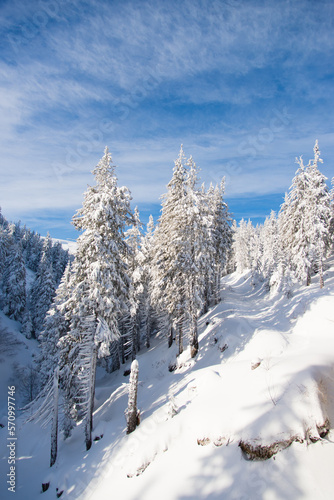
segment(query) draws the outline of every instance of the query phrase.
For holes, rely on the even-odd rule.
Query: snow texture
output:
[[[266,500],[329,499],[334,498],[334,483],[332,468],[334,458],[333,429],[323,438],[318,435],[327,419],[333,426],[334,418],[334,262],[325,272],[325,288],[319,289],[316,276],[309,287],[294,286],[292,298],[288,298],[283,294],[269,294],[263,285],[251,286],[249,273],[229,275],[223,279],[223,300],[199,320],[199,353],[192,359],[189,347],[177,359],[176,370],[169,372],[169,364],[175,361],[177,346],[167,349],[165,339],[158,336],[151,341],[151,347],[137,354],[140,367],[137,404],[141,412],[141,424],[127,436],[125,413],[128,395],[128,379],[123,376],[123,369],[108,375],[98,368],[95,396],[93,443],[89,452],[85,451],[80,423],[73,431],[72,436],[65,441],[59,437],[57,463],[49,469],[50,432],[42,431],[37,424],[24,424],[23,416],[18,417],[17,476],[16,500],[34,500],[40,497],[43,483],[50,482],[50,486],[41,499],[53,499],[63,490],[62,499],[107,500],[111,495],[119,500],[181,500],[262,499]],[[1,315],[3,341],[0,364],[2,388],[1,422],[5,427],[0,430],[3,458],[0,463],[2,499],[12,498],[4,482],[8,469],[6,457],[6,389],[10,382],[12,362],[28,356],[35,341],[28,341],[18,330],[18,324]],[[246,460],[239,446],[241,440],[255,447],[275,444],[281,451],[266,461]],[[292,444],[285,449],[280,444],[292,439]],[[10,338],[20,340],[12,350]]]

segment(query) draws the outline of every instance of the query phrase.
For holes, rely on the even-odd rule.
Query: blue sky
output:
[[[219,182],[226,175],[226,198],[236,219],[251,217],[257,223],[273,209],[277,211],[296,171],[295,156],[303,155],[305,163],[313,156],[314,141],[318,139],[324,162],[321,170],[330,180],[334,174],[334,2],[330,0],[285,0],[275,1],[237,0],[121,1],[47,0],[29,1],[0,1],[0,34],[2,42],[0,50],[0,174],[0,204],[3,214],[10,220],[20,220],[43,235],[49,230],[52,237],[75,238],[76,233],[69,220],[82,203],[82,194],[93,179],[91,172],[108,144],[117,168],[119,183],[128,186],[145,222],[151,212],[157,217],[159,210],[159,198],[165,191],[182,142],[186,156],[192,156],[201,169],[201,178],[206,184]]]

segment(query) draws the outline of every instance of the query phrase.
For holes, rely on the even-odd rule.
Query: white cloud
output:
[[[8,47],[0,63],[0,124],[3,141],[0,150],[1,164],[0,206],[18,215],[21,211],[80,207],[87,183],[93,182],[90,172],[102,155],[104,146],[108,143],[117,166],[120,183],[128,185],[136,202],[157,202],[171,176],[172,167],[182,141],[187,155],[191,154],[202,169],[201,178],[207,182],[218,182],[223,174],[227,176],[227,194],[235,196],[247,193],[260,194],[287,189],[295,170],[294,156],[305,153],[311,158],[314,141],[317,137],[325,159],[324,169],[327,176],[334,161],[331,85],[328,62],[332,61],[334,41],[330,24],[333,3],[321,2],[321,8],[309,2],[266,2],[264,7],[253,1],[215,1],[153,2],[72,2],[53,0],[61,9],[49,18],[45,26],[36,24],[41,2],[23,2],[21,10],[16,2],[6,2],[0,25],[2,33],[20,34],[20,27],[35,22],[36,29],[30,38],[23,36],[18,53],[4,34]],[[286,105],[291,120],[270,138],[268,134],[275,109],[281,110]],[[260,145],[254,149],[251,143],[255,138]]]

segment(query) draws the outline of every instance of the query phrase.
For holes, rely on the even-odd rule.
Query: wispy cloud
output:
[[[131,188],[136,203],[156,203],[165,188],[181,142],[202,168],[202,178],[207,182],[217,182],[222,175],[227,176],[227,193],[231,196],[264,194],[287,190],[294,171],[294,157],[299,154],[311,155],[314,141],[318,137],[325,161],[324,170],[329,178],[334,156],[332,115],[334,110],[332,62],[334,54],[334,5],[332,1],[263,2],[240,0],[147,1],[41,0],[26,2],[18,0],[2,3],[0,20],[0,34],[5,45],[0,51],[0,126],[2,134],[0,204],[9,216],[42,210],[80,207],[83,191],[92,180],[90,172],[101,156],[104,146],[108,144],[119,167],[119,180]],[[279,121],[277,117],[285,108],[289,119]]]

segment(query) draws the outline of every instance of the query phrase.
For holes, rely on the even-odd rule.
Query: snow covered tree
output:
[[[333,248],[334,240],[334,177],[333,177],[331,182],[332,186],[332,188],[330,192],[331,202],[331,215],[330,230],[330,234],[331,244]]]
[[[69,321],[65,318],[66,310],[66,304],[70,296],[71,290],[71,267],[69,263],[65,270],[59,286],[56,291],[56,294],[50,307],[45,317],[42,330],[39,336],[41,354],[38,362],[39,366],[40,380],[42,388],[52,376],[59,362],[59,348],[58,343],[60,338],[66,335],[69,329]]]
[[[69,331],[61,340],[60,362],[61,366],[60,376],[69,389],[68,406],[73,414],[75,407],[85,421],[86,437],[86,448],[90,449],[91,443],[92,417],[94,397],[96,358],[110,355],[109,346],[114,342],[118,342],[120,334],[118,324],[119,317],[126,311],[130,285],[125,258],[129,248],[124,240],[125,226],[134,222],[130,207],[130,194],[127,188],[117,186],[117,179],[108,148],[106,148],[103,156],[93,173],[97,185],[88,188],[84,196],[83,206],[73,218],[73,225],[82,232],[77,241],[78,246],[73,266],[72,291],[67,304],[67,318],[72,322]]]
[[[51,249],[51,256],[52,266],[56,283],[59,283],[62,277],[66,267],[69,259],[68,255],[68,251],[64,250],[60,242],[56,242]]]
[[[131,365],[131,369],[129,385],[128,407],[127,410],[127,434],[132,432],[137,428],[139,417],[138,419],[137,401],[138,379],[139,368],[137,360],[133,360]]]
[[[20,245],[15,243],[10,249],[5,262],[5,269],[3,273],[3,307],[4,313],[8,315],[12,319],[19,321],[22,320],[26,304],[26,272],[22,256]]]
[[[247,225],[248,227],[248,232],[250,240],[249,243],[249,253],[250,267],[252,275],[252,285],[254,286],[259,282],[257,281],[262,281],[262,271],[263,249],[263,244],[261,236],[261,230],[258,224],[255,228],[254,228],[250,220]]]
[[[214,232],[210,226],[217,220],[216,214],[214,210],[210,214],[210,206],[204,188],[198,189],[199,171],[191,156],[187,162],[187,171],[185,183],[184,217],[183,236],[183,250],[184,254],[183,267],[183,277],[185,289],[185,318],[188,331],[189,341],[192,358],[198,353],[198,336],[197,321],[205,300],[205,292],[207,283],[206,276],[214,275],[214,261],[218,262],[217,250],[214,246]],[[217,243],[218,241],[218,231],[217,233]]]
[[[39,234],[37,234],[33,231],[28,231],[25,237],[26,241],[25,242],[25,250],[24,254],[27,267],[32,271],[37,272],[39,264],[41,260],[42,253],[43,247],[43,242]]]
[[[183,350],[183,337],[186,329],[188,333],[191,353],[194,357],[198,350],[197,320],[200,312],[208,306],[209,298],[215,287],[220,288],[220,278],[231,236],[228,217],[227,206],[222,200],[223,184],[215,190],[211,189],[207,194],[203,186],[200,190],[198,185],[198,169],[191,156],[186,163],[182,147],[175,163],[172,178],[167,187],[169,191],[163,196],[162,213],[155,232],[153,266],[153,300],[165,319],[164,311],[169,317],[169,321],[164,321],[169,330],[169,339],[171,339],[171,333],[175,331],[180,354]],[[216,299],[220,290],[216,292]]]
[[[22,327],[21,331],[25,336],[25,337],[29,339],[32,338],[33,332],[33,325],[30,311],[26,306],[26,309],[23,315],[22,323]]]
[[[145,345],[148,349],[150,346],[150,338],[154,325],[157,321],[157,316],[151,300],[152,288],[152,279],[151,264],[153,256],[154,226],[153,216],[150,215],[146,233],[145,235],[141,237],[140,251],[138,257],[138,261],[141,268],[141,274],[142,292],[139,305],[140,309],[141,327],[145,341]]]
[[[277,266],[277,255],[279,243],[278,230],[278,226],[276,214],[272,209],[270,216],[265,219],[260,235],[262,243],[262,259],[261,266],[263,275],[265,279],[269,281]]]
[[[142,226],[140,219],[138,208],[136,206],[133,216],[133,225],[125,232],[125,236],[128,249],[126,260],[128,274],[131,280],[131,285],[129,291],[129,297],[128,312],[124,320],[126,327],[125,343],[129,344],[125,354],[125,358],[131,356],[132,360],[136,359],[136,355],[141,346],[140,331],[140,300],[143,292],[142,277],[142,269],[139,260],[140,252],[141,234],[140,230]]]
[[[210,205],[212,216],[212,222],[211,235],[214,252],[214,281],[213,292],[215,305],[220,301],[220,282],[223,269],[226,267],[232,243],[232,239],[231,218],[229,213],[227,204],[223,198],[225,191],[225,179],[223,178],[219,186],[217,185],[214,190]]]
[[[2,227],[4,226],[0,226],[0,281],[2,277],[2,274],[5,268],[5,264],[8,251],[9,243],[9,239],[7,231]]]
[[[34,335],[38,338],[43,326],[44,319],[53,299],[55,293],[56,285],[53,274],[51,258],[51,247],[50,240],[48,237],[44,240],[41,260],[37,272],[31,291],[31,309]]]
[[[253,229],[250,219],[247,224],[242,218],[239,224],[234,233],[234,237],[233,246],[236,264],[236,268],[239,273],[251,268],[251,259],[250,254],[251,248],[251,244],[253,233]]]
[[[324,287],[323,272],[324,261],[331,245],[330,233],[331,215],[331,209],[330,194],[326,182],[327,178],[319,171],[318,164],[323,162],[320,156],[321,155],[317,140],[314,147],[314,159],[310,161],[306,169],[308,178],[307,201],[307,205],[309,209],[306,213],[308,221],[310,249],[310,257],[312,265],[312,270],[319,273],[319,280],[320,288]]]
[[[185,187],[186,171],[184,164],[185,158],[182,147],[174,166],[172,179],[167,186],[168,192],[163,196],[162,211],[155,233],[154,254],[153,264],[154,268],[153,298],[158,308],[167,312],[171,320],[174,329],[177,333],[177,339],[179,347],[179,353],[183,353],[183,336],[185,320],[185,287],[183,269],[186,258],[184,247],[184,224],[185,216],[184,209],[186,193]]]
[[[306,285],[310,285],[312,271],[319,271],[320,286],[323,287],[323,262],[330,245],[330,223],[331,219],[330,196],[326,183],[326,178],[318,171],[318,163],[322,162],[317,140],[314,149],[314,159],[305,168],[302,157],[296,160],[299,166],[291,186],[290,191],[286,196],[280,212],[280,236],[285,254],[289,257],[289,266],[299,281],[305,281]]]

